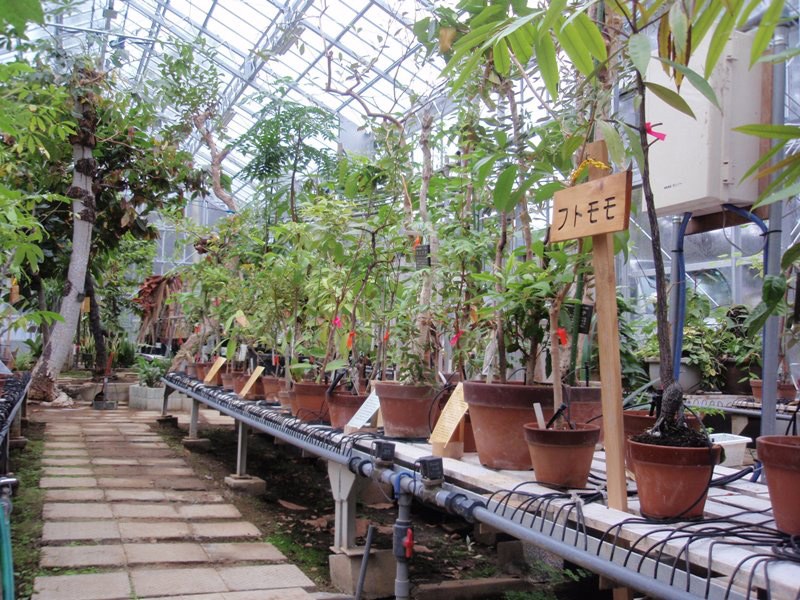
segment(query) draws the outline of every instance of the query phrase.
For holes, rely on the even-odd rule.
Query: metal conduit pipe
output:
[[[446,510],[470,522],[479,521],[521,540],[535,545],[560,556],[567,560],[625,586],[665,600],[684,600],[697,599],[694,595],[622,566],[508,519],[489,510],[475,494],[448,484],[446,488],[440,487],[427,487],[408,469],[395,465],[390,468],[377,466],[363,451],[354,451],[355,456],[348,456],[279,430],[274,425],[257,420],[191,390],[164,379],[171,387],[261,431],[265,432],[324,459],[345,465],[355,474],[392,485],[397,493],[399,508],[397,523],[410,522],[410,504],[412,496]],[[395,590],[398,598],[408,598],[408,565],[402,566],[398,560]]]

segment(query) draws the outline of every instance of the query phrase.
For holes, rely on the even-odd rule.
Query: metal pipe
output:
[[[766,322],[763,335],[763,368],[762,415],[760,435],[773,435],[777,433],[776,411],[780,337],[778,316],[772,315]],[[766,244],[767,261],[764,266],[765,278],[770,275],[778,275],[781,270],[781,242],[783,210],[783,200],[771,204],[769,210],[769,227]],[[785,121],[786,64],[778,61],[773,68],[772,115],[772,122],[776,125],[783,125]],[[787,29],[784,25],[775,28],[773,43],[773,53],[778,54],[786,50],[787,44]],[[783,151],[779,150],[773,158],[773,165],[783,160]],[[780,144],[781,140],[776,140],[774,144]]]
[[[366,576],[368,564],[375,527],[371,524],[369,524],[366,538],[360,571],[355,593],[355,600],[361,600],[364,583]]]
[[[405,543],[413,544],[412,522],[410,512],[413,490],[409,490],[399,494],[397,499],[398,503],[398,513],[394,528],[394,553],[396,560],[395,595],[396,600],[408,600],[410,596],[410,588],[408,558],[406,551]]]

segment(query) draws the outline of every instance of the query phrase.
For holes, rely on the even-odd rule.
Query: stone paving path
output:
[[[114,411],[44,410],[35,418],[46,422],[41,486],[44,490],[42,568],[56,573],[35,578],[33,600],[125,600],[138,599],[185,600],[297,600],[313,598],[314,583],[270,544],[261,541],[261,532],[249,522],[206,481],[197,477],[187,463],[149,428],[156,414],[122,409]],[[76,574],[56,574],[65,569]]]

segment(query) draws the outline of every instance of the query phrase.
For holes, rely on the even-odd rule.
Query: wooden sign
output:
[[[346,425],[344,431],[347,434],[362,428],[367,424],[378,411],[380,407],[379,398],[376,391],[373,390],[361,406]]]
[[[261,375],[264,370],[264,366],[258,366],[253,372],[250,377],[241,390],[239,395],[244,398],[248,393],[257,380]]]
[[[550,243],[627,230],[629,225],[632,183],[630,170],[589,181],[581,185],[555,192],[549,238]]]
[[[217,373],[226,361],[226,357],[218,357],[214,364],[212,366],[207,373],[204,379],[203,384],[207,385],[213,381]]]
[[[447,402],[437,422],[429,439],[430,444],[439,443],[447,445],[458,428],[468,410],[468,406],[464,399],[463,383],[458,383]]]

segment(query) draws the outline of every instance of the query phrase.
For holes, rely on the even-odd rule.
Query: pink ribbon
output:
[[[650,122],[646,122],[646,133],[647,133],[653,136],[658,140],[663,141],[666,137],[666,133],[657,132],[653,130]]]
[[[337,315],[332,321],[334,325],[338,328],[341,328],[341,321],[339,317]]]
[[[451,347],[454,347],[457,343],[459,339],[462,335],[464,333],[461,329],[451,338],[450,343]]]

